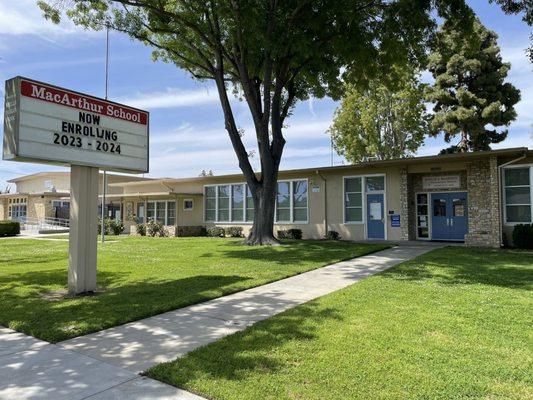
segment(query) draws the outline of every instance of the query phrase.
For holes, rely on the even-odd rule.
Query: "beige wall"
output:
[[[35,193],[50,192],[51,190],[45,186],[45,181],[51,181],[56,191],[61,192],[68,192],[70,187],[70,181],[69,174],[51,174],[46,176],[37,176],[33,178],[21,181],[16,182],[16,189],[17,193]]]

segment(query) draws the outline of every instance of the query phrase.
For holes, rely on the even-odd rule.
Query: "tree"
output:
[[[354,85],[348,85],[340,107],[335,112],[334,120],[330,131],[335,148],[338,154],[345,156],[350,162],[355,163],[370,157],[376,157],[383,160],[410,156],[421,146],[428,129],[426,111],[424,101],[423,86],[417,80],[415,74],[405,72],[394,85],[388,84],[380,80],[374,80],[365,88],[361,88]]]
[[[254,201],[254,223],[247,240],[247,244],[277,244],[273,234],[274,213],[278,171],[285,143],[283,128],[296,102],[311,97],[339,97],[343,80],[357,80],[369,78],[378,71],[386,72],[389,65],[416,61],[423,57],[428,37],[435,29],[434,17],[457,18],[470,15],[470,8],[460,0],[154,0],[49,0],[38,2],[46,17],[57,23],[63,11],[77,24],[96,30],[110,27],[154,47],[154,56],[188,71],[195,79],[215,81],[228,134]],[[231,92],[235,92],[246,101],[253,121],[261,170],[257,175],[251,165],[230,101]]]
[[[444,139],[448,144],[455,136],[460,135],[459,143],[441,151],[441,153],[490,150],[490,143],[498,143],[506,139],[508,131],[498,127],[507,126],[517,117],[514,106],[520,99],[520,91],[511,84],[504,82],[511,65],[502,61],[495,32],[488,30],[476,19],[472,31],[467,34],[449,23],[445,23],[437,34],[434,50],[429,57],[429,69],[435,79],[435,83],[427,88],[427,99],[435,104],[433,109],[434,113],[430,123],[430,134],[434,136],[444,133]]]
[[[488,0],[492,3],[494,2],[500,5],[503,11],[507,14],[523,14],[522,17],[523,21],[527,23],[530,27],[533,25],[533,0]],[[530,61],[533,62],[533,44],[531,44],[527,51]],[[530,37],[530,39],[533,43],[533,33]]]

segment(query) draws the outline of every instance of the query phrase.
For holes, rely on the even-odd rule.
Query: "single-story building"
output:
[[[533,195],[533,151],[523,147],[470,153],[464,153],[367,162],[351,165],[284,170],[279,172],[275,230],[298,228],[302,230],[304,238],[323,238],[328,230],[338,231],[344,240],[414,240],[463,241],[469,245],[498,247],[511,238],[513,226],[520,223],[532,223],[531,202]],[[153,219],[165,224],[170,235],[192,235],[198,227],[221,226],[241,226],[246,234],[253,223],[253,201],[241,174],[174,179],[128,180],[109,183],[109,201],[120,206],[117,215],[124,221],[127,231],[135,232],[135,224]]]
[[[14,184],[16,188],[12,193],[0,193],[0,220],[24,220],[37,222],[69,219],[70,201],[70,172],[55,171],[57,172],[42,172],[19,177],[7,181]],[[123,175],[107,174],[107,183],[114,183],[137,180],[147,181],[151,179]],[[120,204],[111,202],[106,206],[106,215],[120,218]],[[99,190],[102,191],[103,185],[103,174],[100,174]],[[108,187],[108,191],[112,194],[118,190]]]

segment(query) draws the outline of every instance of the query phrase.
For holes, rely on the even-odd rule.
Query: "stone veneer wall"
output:
[[[500,247],[500,212],[499,189],[497,157],[491,157],[490,159],[470,163],[467,170],[468,184],[468,201],[469,231],[465,237],[466,245]]]
[[[421,192],[426,193],[430,193],[434,192],[438,193],[468,191],[467,178],[467,171],[446,171],[444,172],[434,172],[411,174],[408,175],[408,234],[409,240],[417,240],[416,225],[416,194]],[[451,189],[423,189],[423,182],[422,178],[425,176],[438,176],[440,175],[444,176],[449,175],[460,175],[460,187]],[[432,212],[431,204],[428,204],[429,210],[429,216],[431,219],[431,210]],[[468,203],[470,206],[470,194],[468,197]]]
[[[409,228],[414,221],[411,220],[409,212],[409,190],[408,173],[407,168],[402,168],[400,172],[400,216],[401,236],[401,240],[409,240],[410,238]]]
[[[8,204],[7,199],[2,198],[1,200],[0,198],[0,220],[7,220],[8,218]]]

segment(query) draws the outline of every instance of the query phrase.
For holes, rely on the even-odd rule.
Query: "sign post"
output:
[[[70,217],[69,252],[68,287],[69,294],[73,295],[83,293],[94,292],[96,288],[98,221],[98,195],[99,173],[98,168],[72,165],[70,177],[71,198]]]
[[[133,173],[148,173],[149,114],[145,111],[22,77],[16,77],[6,81],[4,123],[3,160],[41,163],[71,166],[70,184],[71,190],[68,292],[73,295],[96,291],[96,262],[97,246],[99,169]]]

